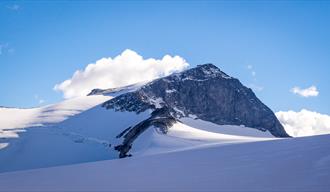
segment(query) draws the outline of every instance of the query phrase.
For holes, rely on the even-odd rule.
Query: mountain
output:
[[[153,109],[166,106],[172,111],[177,118],[187,116],[190,114],[195,115],[200,119],[222,125],[228,124],[233,125],[243,125],[259,129],[263,131],[268,131],[277,137],[286,137],[290,136],[285,131],[283,127],[277,119],[273,112],[256,97],[252,90],[244,86],[236,79],[229,76],[212,64],[204,64],[192,69],[153,81],[143,86],[138,90],[121,95],[103,104],[107,108],[112,108],[129,111],[134,111],[138,113],[147,109]]]
[[[298,138],[289,137],[270,109],[260,101],[250,89],[244,86],[236,79],[229,76],[212,64],[204,64],[185,71],[151,81],[107,90],[95,89],[87,96],[65,100],[59,103],[31,109],[0,108],[0,191],[133,191],[244,191],[294,191],[328,191],[330,174],[329,135]]]
[[[119,88],[114,88],[105,90],[95,89],[87,96],[64,101],[58,104],[32,109],[16,109],[0,111],[2,115],[0,135],[3,139],[0,142],[0,165],[0,172],[53,166],[120,158],[131,156],[140,156],[177,151],[213,144],[229,144],[272,140],[278,137],[288,137],[282,126],[278,121],[272,111],[259,100],[250,89],[245,87],[236,79],[229,76],[212,64],[204,64],[185,71],[151,81]],[[15,114],[21,114],[19,120]]]
[[[242,125],[264,131],[268,131],[276,137],[289,137],[273,112],[256,97],[252,90],[242,85],[239,80],[229,76],[223,72],[213,64],[204,64],[188,70],[155,80],[140,87],[132,90],[131,86],[119,89],[101,90],[94,90],[89,94],[113,94],[119,91],[128,90],[127,92],[116,97],[104,103],[102,106],[108,109],[114,109],[118,111],[126,111],[140,113],[149,110],[154,111],[149,119],[135,126],[125,130],[124,141],[117,149],[121,152],[119,157],[125,157],[135,139],[144,131],[152,126],[160,127],[165,134],[174,122],[179,122],[179,118],[193,116],[199,119],[221,125]]]

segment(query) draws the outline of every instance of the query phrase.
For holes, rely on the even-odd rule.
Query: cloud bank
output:
[[[102,89],[118,87],[145,81],[149,81],[161,77],[166,76],[172,73],[181,71],[188,67],[189,65],[182,57],[165,55],[162,59],[153,59],[155,58],[144,59],[142,56],[131,50],[127,49],[117,56],[113,58],[103,58],[92,64],[87,65],[85,69],[76,71],[71,78],[66,80],[61,83],[55,85],[54,90],[63,92],[64,98],[69,98],[86,95],[94,88],[98,88]]]
[[[319,92],[316,87],[317,86],[312,86],[308,88],[304,89],[301,89],[300,87],[294,86],[296,87],[293,87],[290,91],[295,94],[297,94],[303,97],[313,97],[318,96]]]
[[[280,111],[275,114],[284,127],[287,133],[292,136],[296,137],[303,136],[317,135],[324,134],[330,134],[330,116],[328,115],[322,114],[304,109],[303,108],[300,112],[290,111]]]

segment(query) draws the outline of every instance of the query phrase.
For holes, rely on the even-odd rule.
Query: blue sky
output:
[[[137,1],[103,2],[50,2],[0,1],[0,105],[5,106],[27,107],[38,106],[41,99],[47,104],[62,100],[62,94],[53,90],[53,86],[71,77],[74,72],[103,57],[114,57],[126,49],[132,49],[146,58],[162,58],[165,54],[178,55],[186,59],[191,66],[204,63],[213,63],[232,76],[240,79],[243,84],[255,87],[257,96],[274,111],[285,110],[299,110],[304,108],[322,113],[330,114],[330,91],[329,87],[330,77],[330,2],[303,1],[259,2],[193,1],[167,2]],[[307,88],[314,85],[319,92],[318,96],[305,98],[289,91],[294,87]]]

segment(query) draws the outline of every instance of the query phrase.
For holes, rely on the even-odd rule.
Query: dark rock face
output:
[[[173,74],[169,76],[155,80],[145,85],[133,92],[126,93],[104,103],[103,107],[112,108],[123,111],[129,111],[142,112],[148,109],[154,109],[166,106],[176,118],[187,116],[190,114],[196,115],[198,118],[218,124],[243,125],[264,131],[268,130],[272,134],[277,137],[289,137],[273,112],[256,97],[252,90],[244,86],[236,79],[229,76],[212,64],[204,64],[177,74]]]
[[[113,109],[123,111],[127,111],[134,112],[138,113],[146,111],[144,110],[155,108],[152,104],[147,101],[149,101],[149,97],[142,92],[138,91],[134,92],[131,92],[124,94],[121,95],[104,103],[102,106],[107,108],[108,109]]]

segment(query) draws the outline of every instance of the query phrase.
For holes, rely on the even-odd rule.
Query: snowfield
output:
[[[212,146],[213,144],[219,145],[238,144],[236,143],[252,142],[277,139],[272,136],[269,132],[264,132],[251,128],[228,125],[219,125],[204,121],[190,118],[181,118],[182,123],[177,123],[172,126],[167,134],[162,134],[161,131],[154,127],[145,131],[137,140],[133,145],[132,149],[132,153],[134,156],[139,155],[146,155],[181,151]]]
[[[44,125],[61,122],[69,117],[80,113],[105,101],[110,99],[112,97],[97,95],[99,96],[80,97],[63,101],[57,104],[48,105],[43,107],[37,108],[22,109],[16,108],[0,108],[0,138],[8,138],[8,135],[12,135],[12,137],[18,137],[17,132],[21,132],[23,127],[24,128],[42,126]]]
[[[253,128],[229,125],[219,125],[199,119],[192,114],[187,117],[181,118],[164,134],[159,128],[151,127],[138,136],[129,153],[134,156],[123,159],[118,159],[118,151],[114,150],[114,146],[122,143],[123,138],[118,136],[125,130],[150,117],[151,110],[140,113],[112,110],[100,106],[103,102],[113,97],[99,95],[66,100],[58,104],[38,108],[28,109],[0,108],[0,191],[157,191],[292,191],[330,191],[330,135],[280,139],[272,136],[268,131],[264,132]]]
[[[65,101],[59,105],[54,105],[60,109],[60,111],[56,110],[42,120],[53,123],[44,126],[30,127],[26,127],[24,131],[17,134],[17,130],[23,131],[20,129],[8,129],[18,135],[14,138],[10,138],[3,136],[2,143],[7,144],[0,151],[0,172],[9,171],[38,168],[101,160],[118,158],[118,153],[109,147],[110,141],[114,145],[116,141],[113,140],[120,132],[132,124],[137,123],[150,115],[146,113],[137,115],[135,113],[123,112],[115,112],[111,110],[107,110],[99,105],[105,101],[111,98],[103,96],[96,96],[96,100],[93,100],[90,105],[81,106],[88,97],[79,98]],[[39,122],[39,116],[29,122]],[[53,119],[61,121],[58,123],[54,123]],[[67,118],[74,113],[78,115]],[[79,111],[83,106],[85,111]],[[95,96],[88,96],[92,98]],[[82,102],[76,102],[77,100]]]
[[[330,142],[330,135],[283,139],[228,145],[216,144],[202,148],[194,148],[189,150],[145,156],[140,156],[128,158],[49,168],[7,173],[0,174],[0,191],[330,191],[330,154],[329,150]]]
[[[147,111],[142,113],[114,111],[97,105],[89,109],[58,123],[46,126],[30,127],[26,128],[24,132],[19,133],[16,138],[10,138],[4,139],[8,145],[4,148],[0,150],[0,172],[15,171],[20,170],[40,168],[63,165],[112,159],[118,159],[118,151],[114,150],[114,146],[122,143],[122,138],[116,138],[120,133],[127,128],[149,117],[151,111]],[[193,148],[205,147],[214,144],[219,144],[223,145],[246,142],[251,142],[276,139],[268,132],[264,132],[251,128],[240,126],[219,125],[193,118],[182,118],[180,123],[174,124],[169,130],[168,134],[164,134],[156,128],[152,127],[141,134],[133,144],[131,152],[135,156],[139,156],[177,151],[181,151]]]

